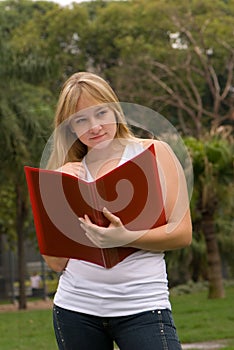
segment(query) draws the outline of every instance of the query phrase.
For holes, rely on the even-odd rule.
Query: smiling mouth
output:
[[[100,135],[94,136],[89,139],[93,140],[96,140],[100,138],[101,138],[107,134],[104,134]]]

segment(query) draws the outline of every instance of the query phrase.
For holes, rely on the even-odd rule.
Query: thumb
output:
[[[119,217],[118,217],[113,214],[105,207],[103,209],[103,213],[106,218],[113,224],[116,226],[121,226],[122,224],[122,223]]]

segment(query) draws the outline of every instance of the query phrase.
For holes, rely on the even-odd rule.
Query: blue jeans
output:
[[[113,342],[117,344],[120,350],[181,350],[181,346],[177,334],[170,310],[156,310],[139,313],[134,315],[117,317],[103,317],[93,316],[67,310],[54,306],[53,311],[54,328],[59,350],[113,350]]]

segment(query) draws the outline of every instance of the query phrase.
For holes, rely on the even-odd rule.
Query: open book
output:
[[[155,153],[153,144],[139,154],[93,182],[87,182],[74,176],[65,173],[26,166],[24,167],[30,198],[40,253],[51,256],[73,258],[88,261],[108,268],[112,267],[137,250],[136,248],[122,247],[101,249],[96,247],[86,236],[80,225],[79,218],[87,214],[92,221],[98,225],[107,227],[109,223],[102,212],[104,206],[114,214],[118,216],[128,230],[146,230],[166,224],[162,195]]]

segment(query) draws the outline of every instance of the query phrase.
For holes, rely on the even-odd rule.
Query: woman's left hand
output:
[[[85,232],[86,236],[99,248],[111,248],[116,247],[123,246],[138,238],[137,232],[127,230],[122,223],[119,217],[115,216],[108,210],[104,207],[103,213],[110,222],[109,227],[102,227],[92,223],[88,216],[86,214],[83,218],[79,218],[80,222],[81,222],[81,226]]]

